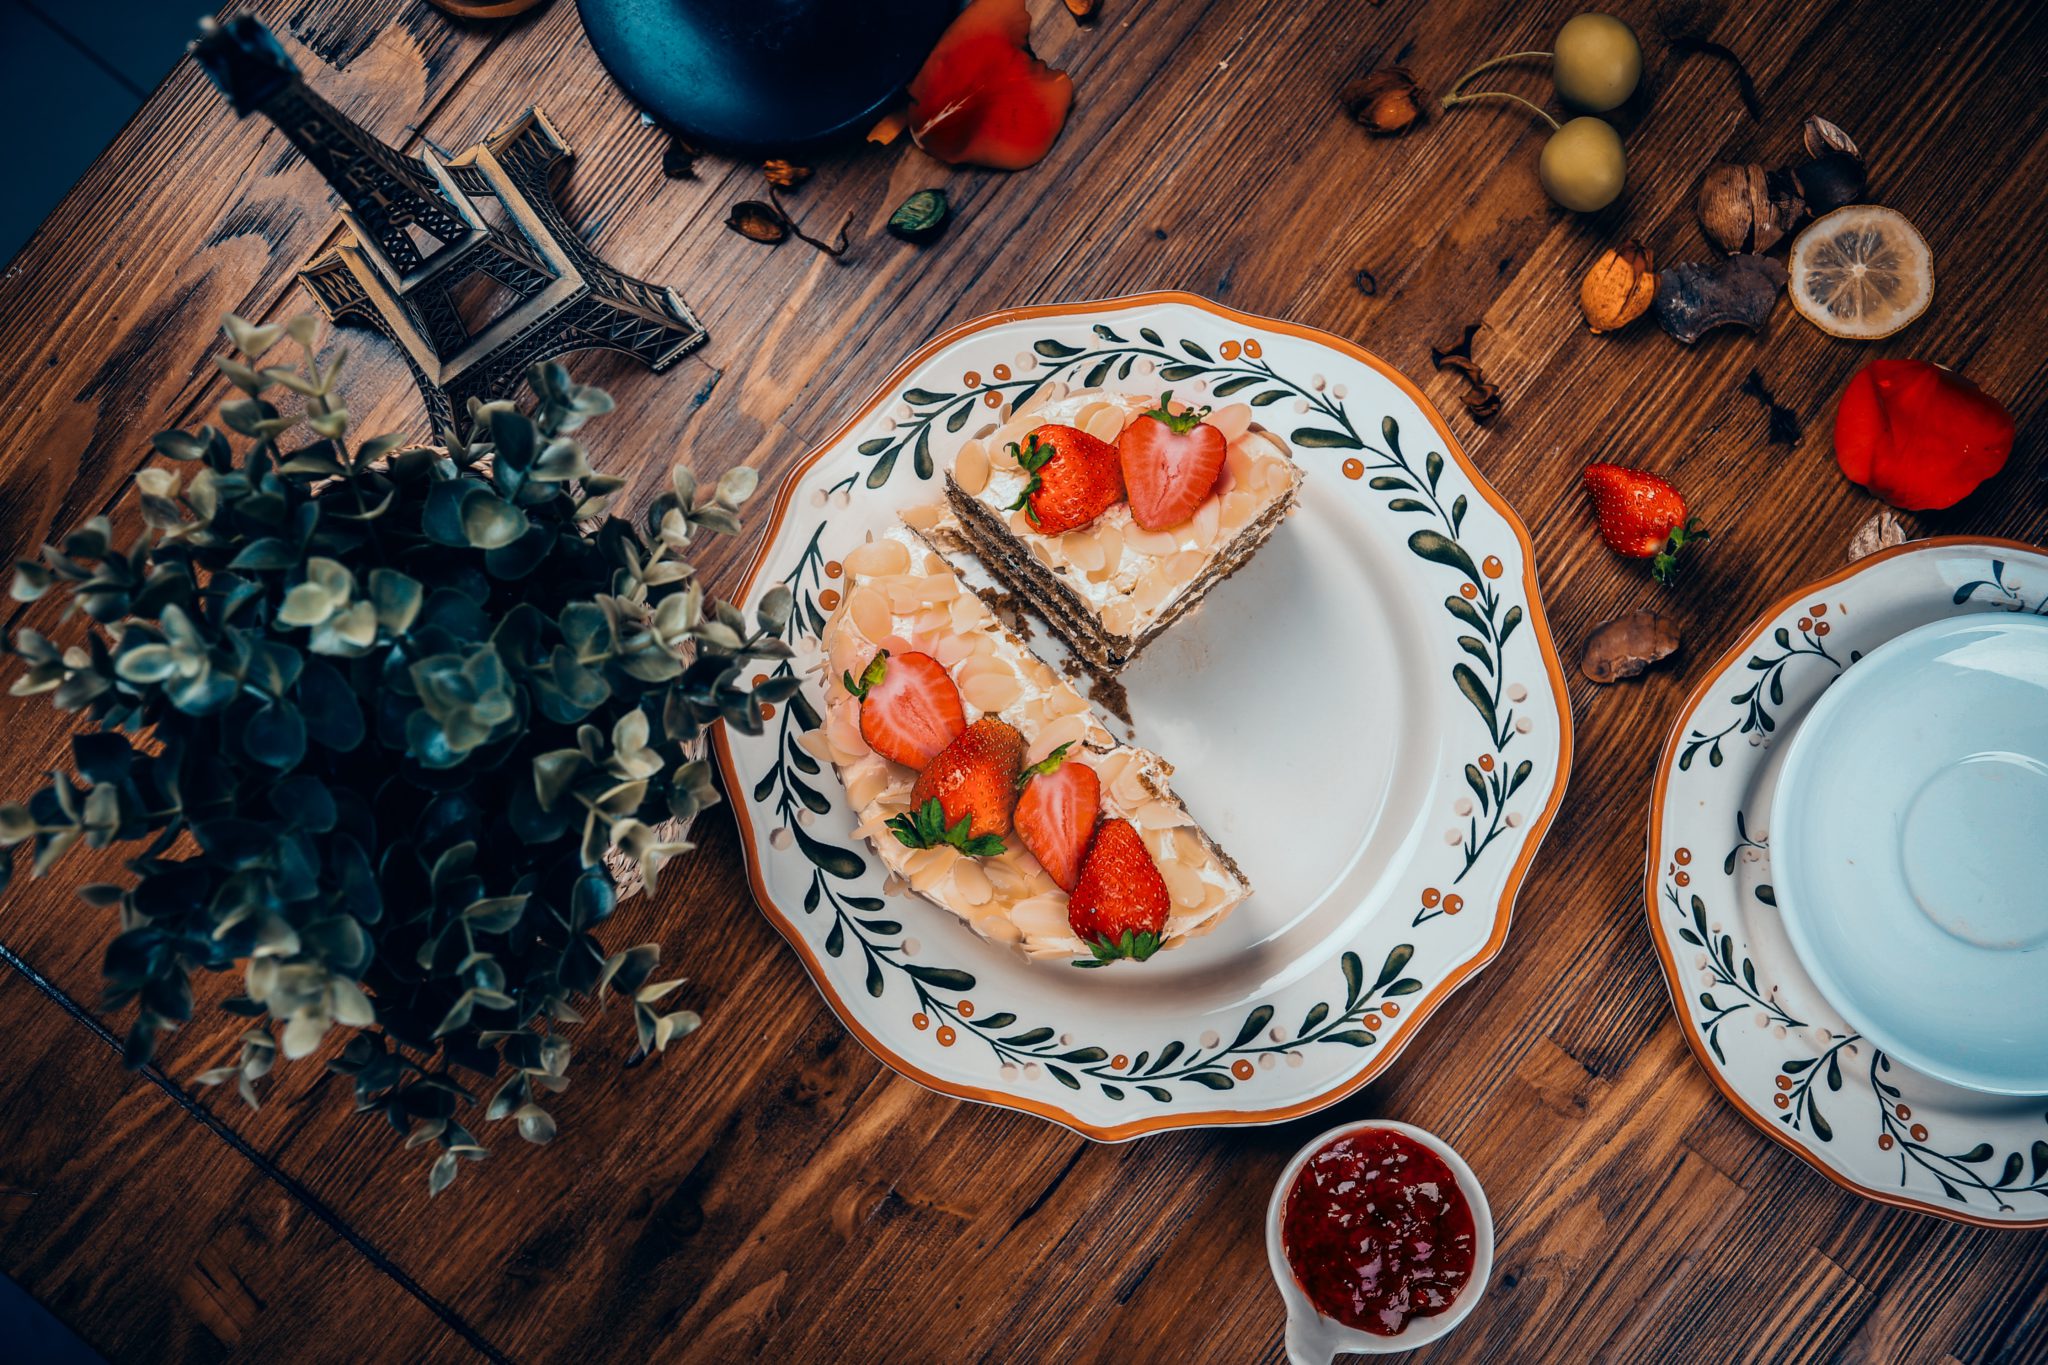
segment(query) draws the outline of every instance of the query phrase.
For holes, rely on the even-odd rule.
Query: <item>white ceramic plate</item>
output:
[[[757,896],[846,1024],[889,1064],[939,1091],[1037,1113],[1103,1140],[1189,1125],[1279,1121],[1336,1101],[1385,1067],[1447,994],[1500,950],[1516,889],[1563,791],[1570,750],[1568,703],[1540,605],[1526,531],[1478,475],[1414,387],[1369,354],[1318,332],[1234,313],[1188,295],[1160,294],[1089,304],[1019,310],[968,323],[927,345],[785,483],[739,601],[788,582],[799,600],[791,637],[810,687],[757,737],[722,732],[716,742]],[[991,428],[1049,384],[1173,393],[1190,402],[1250,401],[1258,421],[1287,440],[1307,472],[1299,510],[1256,557],[1124,674],[1138,740],[1176,764],[1175,789],[1254,881],[1256,894],[1215,931],[1131,970],[1092,972],[1023,960],[912,893],[893,894],[852,827],[841,788],[794,740],[823,705],[816,635],[835,600],[839,557],[941,489],[936,478],[962,442]]]
[[[2040,841],[2048,823],[2048,617],[2003,615],[1950,617],[1895,637],[1848,668],[1792,734],[1779,787],[1785,814],[1776,821],[1775,895],[1793,947],[1821,993],[1874,1044],[1917,1069],[1962,1086],[1998,1094],[2048,1096],[2048,896],[2040,881],[2048,856]]]
[[[1688,1041],[1721,1090],[1753,1122],[1843,1186],[1880,1201],[1988,1225],[2048,1225],[2048,1099],[1985,1095],[1921,1074],[1862,1035],[1835,1009],[1800,964],[1778,910],[1771,844],[1789,817],[1773,818],[1787,740],[1805,723],[1828,687],[1865,655],[1928,622],[1995,612],[2048,616],[2048,553],[2012,542],[1950,538],[1913,543],[1873,555],[1784,599],[1756,622],[1714,666],[1680,711],[1653,785],[1646,895],[1651,928]],[[1896,735],[1858,735],[1855,742],[1874,749],[1898,746]]]

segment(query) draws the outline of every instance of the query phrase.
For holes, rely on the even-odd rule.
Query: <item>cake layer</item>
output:
[[[843,686],[842,674],[860,675],[878,649],[928,654],[945,667],[959,689],[968,720],[994,713],[1026,737],[1026,763],[1036,762],[1065,742],[1070,762],[1086,762],[1100,778],[1102,816],[1126,818],[1136,828],[1166,884],[1171,901],[1162,949],[1212,929],[1251,893],[1237,866],[1195,823],[1170,787],[1171,765],[1155,754],[1114,738],[1073,685],[1028,650],[918,534],[939,523],[947,509],[935,504],[906,511],[904,522],[845,555],[840,601],[825,624],[821,665],[827,703],[823,726],[801,737],[807,750],[839,772],[861,835],[897,881],[951,911],[987,938],[1014,945],[1030,957],[1085,959],[1088,947],[1067,924],[1067,896],[1015,836],[998,856],[972,857],[950,847],[909,849],[887,829],[888,820],[907,811],[916,773],[873,752],[861,734],[859,701]]]
[[[1013,509],[1032,477],[1017,462],[1015,450],[1032,430],[1047,423],[1074,426],[1110,443],[1158,399],[1097,389],[1069,393],[1049,384],[1027,407],[984,438],[965,442],[947,473],[948,518],[935,527],[935,541],[950,553],[971,553],[1008,589],[1045,616],[1080,658],[1098,672],[1114,673],[1201,601],[1214,584],[1244,565],[1294,505],[1301,474],[1280,438],[1253,423],[1249,405],[1229,404],[1206,418],[1229,442],[1217,491],[1181,526],[1151,532],[1135,524],[1128,504],[1120,503],[1085,527],[1057,535],[1040,534],[1022,509]]]

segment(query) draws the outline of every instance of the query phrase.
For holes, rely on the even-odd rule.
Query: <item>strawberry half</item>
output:
[[[1017,798],[1017,779],[1026,747],[1018,730],[993,716],[984,716],[966,729],[924,768],[911,792],[911,814],[897,816],[887,823],[897,838],[907,846],[920,849],[945,843],[977,856],[988,856],[1003,851],[1002,836],[1010,832]]]
[[[1133,520],[1145,530],[1166,530],[1187,522],[1215,490],[1225,464],[1228,443],[1222,431],[1205,421],[1210,409],[1187,409],[1177,414],[1170,412],[1171,392],[1163,393],[1158,407],[1138,416],[1120,435],[1117,448]]]
[[[910,84],[909,131],[919,147],[941,161],[1007,170],[1022,169],[1041,160],[1058,136],[1070,110],[1073,94],[1071,78],[1043,63],[1029,51],[1030,18],[1023,0],[974,0],[948,27]]]
[[[1045,759],[1025,770],[1014,814],[1014,826],[1020,839],[1063,890],[1073,892],[1099,814],[1100,784],[1097,774],[1084,763],[1065,761],[1069,744],[1061,744]]]
[[[1089,524],[1124,498],[1124,491],[1118,449],[1075,427],[1048,423],[1027,434],[1021,447],[1013,442],[1008,450],[1031,478],[1019,496],[1006,510],[1025,509],[1027,519],[1041,535],[1060,534]]]
[[[1068,918],[1074,933],[1089,944],[1092,957],[1073,965],[1094,968],[1123,957],[1143,962],[1159,949],[1171,905],[1166,885],[1137,831],[1123,818],[1103,820],[1096,829],[1069,900]]]
[[[1589,464],[1582,473],[1583,484],[1592,497],[1602,538],[1614,551],[1631,558],[1651,558],[1655,581],[1668,585],[1675,579],[1680,555],[1688,545],[1708,538],[1709,533],[1688,517],[1685,500],[1671,484],[1655,474],[1611,464]]]
[[[869,747],[886,759],[920,771],[967,728],[961,696],[949,673],[935,658],[920,652],[905,652],[892,659],[889,650],[879,650],[858,679],[849,673],[842,675],[846,690],[860,700],[860,730]]]

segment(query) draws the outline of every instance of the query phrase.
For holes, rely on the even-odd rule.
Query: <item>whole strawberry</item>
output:
[[[1031,478],[1015,502],[1006,510],[1024,509],[1029,522],[1041,534],[1056,535],[1088,525],[1124,498],[1121,467],[1116,448],[1071,425],[1047,424],[1028,432],[1021,446],[1013,444],[1009,451]]]
[[[1606,463],[1593,463],[1583,470],[1583,484],[1593,500],[1602,539],[1616,552],[1631,558],[1651,558],[1654,579],[1666,586],[1675,580],[1681,554],[1690,545],[1708,538],[1709,533],[1688,516],[1684,498],[1667,480],[1648,472]]]
[[[1123,818],[1104,819],[1096,828],[1069,899],[1068,918],[1074,933],[1090,946],[1091,958],[1074,964],[1093,968],[1124,957],[1143,962],[1160,948],[1171,901],[1163,879],[1135,828]]]
[[[888,821],[891,831],[906,847],[925,848],[948,844],[974,856],[991,856],[1004,850],[1002,837],[1010,832],[1025,744],[1019,731],[994,716],[985,716],[973,723],[929,762],[912,788],[910,812]]]

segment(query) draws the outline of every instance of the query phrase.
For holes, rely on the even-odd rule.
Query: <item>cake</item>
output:
[[[983,439],[966,441],[946,476],[946,514],[927,530],[931,541],[949,554],[972,554],[1002,586],[1044,617],[1083,662],[1103,676],[1113,675],[1206,597],[1216,584],[1245,565],[1294,506],[1301,474],[1280,438],[1256,425],[1246,403],[1193,411],[1179,401],[1095,389],[1047,394]],[[1102,458],[1099,446],[1119,455],[1128,497],[1115,500],[1095,480],[1075,473],[1072,487],[1054,490],[1044,486],[1047,474]],[[1206,437],[1221,466],[1147,473],[1194,437]],[[1050,491],[1065,493],[1065,505],[1043,518],[1033,506]],[[1051,431],[1071,446],[1046,456],[1042,434]],[[1140,506],[1149,492],[1155,514]],[[1066,435],[1083,432],[1096,446]],[[1160,479],[1178,482],[1162,493]]]
[[[1069,680],[1030,652],[924,537],[941,535],[953,519],[946,503],[908,509],[900,523],[844,555],[840,595],[823,629],[824,724],[802,737],[807,750],[839,773],[857,824],[893,880],[955,914],[978,933],[1037,959],[1063,958],[1091,966],[1120,957],[1144,958],[1214,929],[1252,890],[1234,862],[1196,823],[1170,786],[1173,767],[1160,756],[1114,737]],[[963,788],[939,782],[980,771],[975,764],[995,764],[985,783],[990,792],[1014,793],[1015,808],[988,822],[953,803]],[[1057,857],[1060,878],[1035,855],[1027,834],[1078,816],[1080,823]],[[1134,902],[1149,902],[1157,917],[1133,936],[1120,916],[1143,913]],[[1083,788],[1094,798],[1091,809],[1072,811],[1071,792]],[[936,794],[920,804],[913,796],[934,782]],[[1007,750],[991,760],[980,738]],[[1071,798],[1034,800],[1041,791]]]

